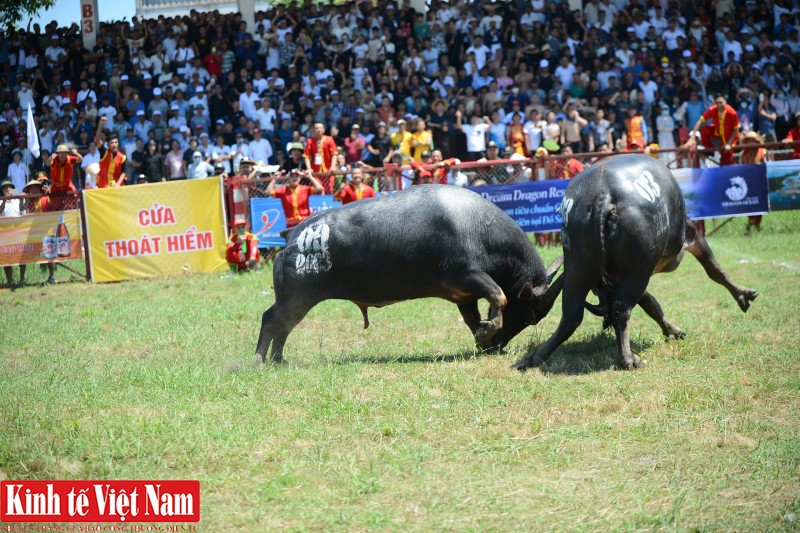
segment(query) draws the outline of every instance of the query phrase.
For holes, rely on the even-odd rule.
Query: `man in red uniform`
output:
[[[124,169],[124,164],[126,160],[126,156],[119,151],[119,139],[114,135],[109,139],[107,149],[101,133],[107,121],[107,117],[103,116],[100,119],[96,134],[96,145],[100,154],[100,159],[99,163],[100,169],[96,177],[96,182],[97,188],[105,188],[122,186],[127,179]]]
[[[280,178],[276,178],[270,181],[267,190],[268,195],[281,200],[286,220],[286,227],[291,228],[297,225],[303,220],[307,218],[310,214],[308,199],[311,194],[324,194],[324,188],[318,180],[309,174],[309,178],[313,186],[301,185],[300,180],[302,173],[298,171],[292,171],[287,178],[288,184],[276,187],[276,185]]]
[[[795,125],[788,133],[787,137],[782,142],[795,142],[800,141],[800,112],[795,114]],[[794,145],[794,151],[792,155],[792,159],[800,159],[800,145]]]
[[[693,146],[696,142],[696,133],[703,122],[710,121],[712,122],[700,130],[702,146],[709,148],[721,148],[719,165],[725,166],[734,164],[734,156],[732,148],[737,139],[740,126],[738,115],[734,108],[729,105],[723,95],[717,94],[714,99],[714,104],[707,109],[696,122],[691,131],[686,145]],[[705,235],[705,220],[696,220],[695,225],[696,229],[700,235]]]
[[[325,126],[321,123],[314,124],[314,135],[307,140],[305,150],[303,154],[305,161],[306,169],[310,172],[328,172],[334,167],[334,159],[338,151],[335,141],[332,137],[325,135]],[[333,177],[326,182],[330,185],[326,188],[328,193],[332,192],[333,188]]]
[[[694,143],[695,133],[703,122],[712,121],[712,123],[700,130],[703,147],[709,148],[722,146],[722,150],[720,154],[720,166],[732,165],[734,161],[734,155],[731,148],[736,143],[740,126],[738,115],[734,108],[729,105],[723,95],[719,94],[714,99],[715,103],[704,112],[693,127],[687,144]]]
[[[448,177],[451,166],[462,162],[456,158],[449,158],[444,160],[441,150],[432,150],[430,161],[433,177],[434,178],[433,182],[440,184],[448,184],[450,181]]]
[[[360,166],[356,166],[351,171],[351,181],[343,183],[334,195],[334,201],[341,201],[343,205],[366,198],[371,198],[376,196],[374,189],[370,186],[363,183],[363,172]]]
[[[584,170],[584,165],[578,160],[572,157],[568,159],[562,159],[556,160],[556,165],[558,166],[557,179],[571,179]],[[561,152],[562,155],[573,155],[573,150],[571,144],[568,143],[563,145]]]
[[[227,244],[226,259],[232,271],[239,272],[247,271],[260,268],[260,258],[258,250],[258,238],[253,234],[247,231],[246,226],[246,220],[243,218],[236,218],[233,225],[233,230]]]
[[[44,164],[50,168],[51,184],[49,193],[65,193],[76,190],[72,181],[74,165],[79,165],[83,159],[82,155],[78,153],[76,149],[69,149],[66,145],[62,144],[57,147],[56,152]],[[73,198],[61,194],[57,194],[50,199],[51,204],[50,208],[55,211],[65,209]]]

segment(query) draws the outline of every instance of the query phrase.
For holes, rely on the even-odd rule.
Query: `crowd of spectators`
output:
[[[101,139],[118,136],[129,184],[141,175],[151,182],[211,172],[208,167],[234,174],[242,158],[284,166],[302,160],[295,151],[307,150],[320,127],[332,139],[348,165],[421,161],[437,150],[439,158],[473,160],[484,157],[490,144],[501,155],[531,156],[548,140],[575,152],[624,150],[631,142],[627,131],[632,116],[641,117],[642,142],[668,148],[684,143],[690,129],[719,93],[737,110],[743,132],[759,131],[767,141],[783,139],[794,125],[799,108],[800,9],[796,0],[688,0],[585,0],[582,10],[569,10],[569,3],[540,0],[496,2],[432,1],[427,13],[417,13],[403,1],[376,2],[288,4],[257,13],[252,28],[237,14],[192,11],[184,16],[100,24],[95,49],[84,49],[77,25],[62,28],[54,21],[45,27],[9,28],[0,33],[0,176],[34,175],[60,144],[76,148],[83,156],[81,168],[98,162],[97,129],[103,116]],[[26,148],[26,109],[32,106],[42,148],[42,158],[32,158]]]

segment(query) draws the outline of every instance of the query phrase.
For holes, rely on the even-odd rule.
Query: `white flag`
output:
[[[29,102],[27,112],[27,146],[30,153],[35,157],[40,157],[40,145],[37,130],[35,126],[33,113]]]

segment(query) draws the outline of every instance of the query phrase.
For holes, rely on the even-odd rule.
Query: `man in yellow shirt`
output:
[[[411,144],[413,148],[413,159],[416,161],[422,161],[422,153],[431,153],[433,149],[433,142],[432,133],[426,129],[426,122],[422,119],[418,119],[416,123],[416,130],[412,135],[412,139]]]
[[[404,162],[411,158],[412,142],[413,136],[407,129],[407,125],[405,119],[401,119],[396,122],[400,130],[391,135],[391,143],[396,152],[398,152],[402,154]]]

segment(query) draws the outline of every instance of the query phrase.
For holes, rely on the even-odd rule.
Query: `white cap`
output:
[[[68,86],[72,84],[71,83],[70,80],[65,80],[63,83],[64,86]]]
[[[203,92],[203,87],[201,86],[197,86],[195,90],[197,93],[202,92]]]
[[[61,100],[61,104],[64,105],[70,104],[72,103],[69,97],[63,97]]]
[[[682,54],[684,56],[682,57],[688,58],[692,55],[690,50],[684,50]]]
[[[156,110],[153,112],[153,116],[160,115],[158,116],[162,115],[162,114],[160,110]]]
[[[153,94],[155,96],[159,96],[162,94],[162,90],[158,87],[156,87],[155,89],[154,87]]]
[[[123,74],[120,78],[120,80],[125,81],[129,80],[129,78],[127,74]]]
[[[108,82],[104,80],[103,79],[100,83],[100,86],[104,85],[108,85]]]
[[[339,91],[335,89],[330,92],[331,95],[339,94]]]
[[[541,59],[539,63],[539,67],[542,68],[549,67],[549,61],[546,59]]]
[[[152,77],[148,72],[144,72],[142,76],[143,80],[147,80],[152,78]]]
[[[170,110],[173,111],[179,111],[180,108],[179,107],[177,104],[173,104],[170,106]]]
[[[145,114],[144,110],[139,109],[136,113],[137,116],[144,116]]]

